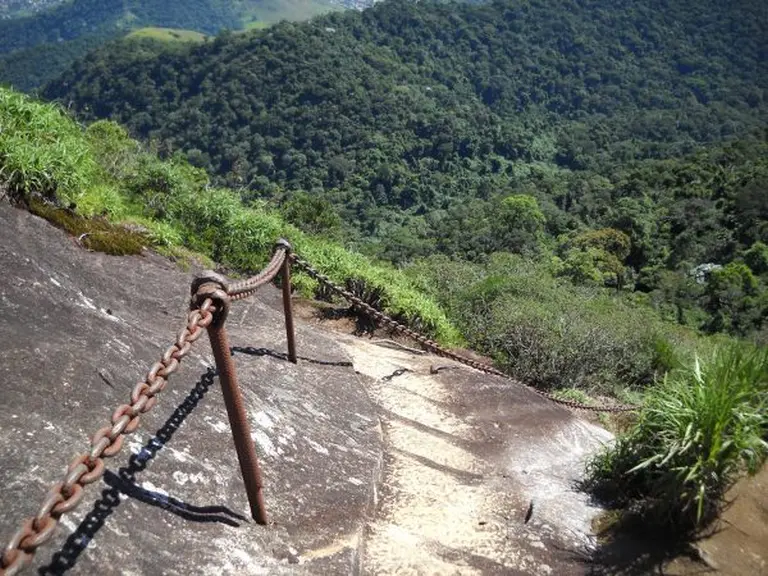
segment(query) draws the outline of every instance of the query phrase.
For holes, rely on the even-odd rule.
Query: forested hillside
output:
[[[239,24],[237,16],[233,10],[227,8],[226,3],[215,0],[167,0],[163,2],[154,2],[146,0],[131,0],[127,2],[105,2],[101,0],[77,0],[64,3],[50,10],[23,18],[0,22],[0,54],[15,50],[29,48],[42,44],[72,40],[84,35],[102,31],[110,31],[121,26],[127,29],[133,21],[142,26],[150,22],[158,26],[199,29],[204,32],[214,33],[224,28],[235,28]]]
[[[331,8],[325,0],[136,0],[116,1],[91,0],[69,0],[51,5],[43,3],[8,4],[6,19],[0,18],[0,83],[7,83],[24,90],[31,90],[52,79],[78,58],[109,40],[121,37],[131,30],[148,26],[187,29],[207,34],[214,34],[224,29],[237,30],[251,24],[265,25],[283,19],[291,20],[308,18]]]
[[[589,461],[586,489],[639,517],[649,533],[667,529],[670,543],[694,534],[717,514],[727,490],[743,471],[756,472],[765,460],[768,435],[768,352],[729,338],[703,336],[652,316],[642,304],[597,288],[561,282],[539,259],[500,252],[481,264],[458,261],[439,256],[415,263],[405,271],[375,264],[327,239],[309,235],[289,224],[263,201],[244,207],[235,192],[212,187],[205,172],[177,158],[162,161],[113,123],[99,120],[83,130],[59,107],[39,103],[0,87],[0,194],[65,229],[81,247],[113,254],[142,254],[147,246],[180,261],[214,259],[232,271],[249,272],[261,269],[276,238],[289,237],[295,249],[337,282],[342,282],[360,297],[449,345],[466,341],[494,356],[496,364],[527,383],[554,390],[561,398],[590,402],[589,394],[609,394],[645,404],[640,414],[612,446]],[[328,300],[329,292],[297,269],[292,282],[298,292]],[[535,204],[527,196],[513,196],[509,204],[536,218]],[[581,236],[589,244],[600,238],[621,239],[617,232],[600,231]],[[749,266],[757,266],[759,251],[751,250],[745,259]],[[371,329],[370,319],[360,315],[358,327]]]
[[[62,2],[62,0],[0,0],[0,19],[13,17],[21,15],[27,15],[44,9]]]
[[[219,183],[241,188],[242,199],[269,198],[301,227],[334,236],[374,256],[403,265],[436,252],[482,265],[489,254],[506,250],[534,260],[548,275],[581,286],[610,286],[639,295],[669,320],[709,331],[751,336],[762,331],[768,300],[764,285],[768,271],[768,194],[768,4],[757,2],[564,1],[530,2],[504,0],[474,5],[394,0],[360,13],[334,13],[301,25],[288,23],[245,35],[224,35],[203,45],[158,54],[159,46],[149,41],[113,44],[88,56],[45,90],[46,97],[59,99],[86,120],[110,117],[125,123],[136,136],[154,141],[161,153],[180,154],[217,175]]]

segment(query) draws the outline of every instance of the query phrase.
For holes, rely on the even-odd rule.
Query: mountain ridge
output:
[[[90,50],[139,28],[151,26],[187,30],[212,35],[226,29],[237,30],[252,24],[264,26],[282,19],[304,19],[326,11],[343,7],[329,0],[240,0],[233,2],[218,0],[170,0],[160,3],[149,0],[122,0],[118,2],[103,2],[99,0],[68,0],[51,5],[38,6],[35,11],[0,20],[0,82],[10,84],[19,89],[30,91],[49,81]]]
[[[768,122],[768,11],[761,3],[742,1],[736,7],[712,6],[712,10],[697,10],[692,2],[669,4],[652,0],[622,4],[561,0],[551,3],[494,2],[478,5],[396,2],[381,3],[363,13],[333,14],[302,25],[284,24],[265,32],[221,37],[207,45],[153,57],[151,45],[116,45],[88,56],[42,92],[47,98],[58,99],[87,120],[110,117],[125,123],[135,136],[156,141],[165,154],[181,153],[228,185],[242,188],[245,201],[255,197],[284,202],[299,190],[328,200],[341,215],[354,242],[374,234],[386,241],[380,257],[401,262],[436,251],[474,257],[507,246],[485,239],[489,232],[471,236],[462,250],[448,223],[464,218],[461,203],[476,203],[486,221],[498,207],[488,201],[506,191],[535,195],[545,212],[549,232],[554,238],[583,226],[616,226],[613,216],[573,213],[580,195],[654,197],[656,190],[619,190],[624,174],[639,164],[645,181],[668,160],[680,167],[698,163],[696,156],[739,142],[760,142]]]

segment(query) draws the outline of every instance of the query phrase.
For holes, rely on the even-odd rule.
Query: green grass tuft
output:
[[[598,495],[620,506],[631,506],[648,525],[663,527],[679,533],[689,533],[703,526],[718,514],[726,491],[743,472],[755,473],[764,461],[768,448],[768,351],[743,345],[720,348],[706,358],[696,359],[690,365],[672,371],[646,394],[645,405],[635,425],[612,446],[594,458],[588,465],[588,487]]]
[[[53,105],[39,103],[9,89],[0,89],[0,178],[6,185],[11,195],[17,197],[26,197],[33,191],[51,199],[55,198],[64,203],[77,203],[84,190],[88,188],[97,176],[98,166],[80,128]]]

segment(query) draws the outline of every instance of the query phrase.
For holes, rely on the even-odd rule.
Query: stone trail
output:
[[[521,386],[464,367],[432,373],[431,365],[452,366],[450,362],[335,333],[311,321],[297,323],[299,365],[284,360],[285,338],[279,293],[269,287],[247,302],[235,303],[227,325],[265,479],[265,495],[272,524],[265,528],[251,522],[225,410],[206,339],[201,339],[137,431],[110,464],[103,481],[88,487],[82,504],[62,520],[54,540],[38,553],[31,573],[114,574],[582,574],[588,571],[584,559],[593,544],[589,524],[596,511],[574,487],[585,456],[611,436]],[[72,456],[87,447],[87,437],[103,424],[174,337],[184,316],[191,276],[157,255],[114,257],[82,251],[64,234],[38,218],[0,202],[0,463],[1,541],[6,542],[22,519],[34,513],[49,486],[59,478]]]

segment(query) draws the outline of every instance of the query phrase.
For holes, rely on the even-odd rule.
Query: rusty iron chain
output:
[[[347,290],[336,284],[325,275],[316,270],[305,260],[294,253],[289,253],[290,260],[310,276],[324,285],[332,291],[348,300],[353,306],[387,326],[419,342],[423,347],[436,354],[453,360],[484,372],[517,382],[505,373],[493,367],[447,350],[431,339],[398,322],[365,302]],[[553,402],[575,409],[598,412],[626,412],[638,410],[638,406],[627,405],[605,406],[596,406],[559,398],[554,395],[529,386],[531,390]]]
[[[205,283],[212,283],[216,285],[226,294],[228,302],[244,299],[254,294],[260,288],[273,280],[279,273],[291,249],[290,245],[286,240],[281,240],[276,243],[275,251],[270,261],[263,270],[250,278],[234,281],[222,275],[212,271],[206,271],[195,279],[192,285],[193,293]]]
[[[230,302],[248,297],[277,276],[287,259],[298,266],[309,275],[349,301],[356,308],[391,328],[417,341],[429,351],[490,374],[512,380],[508,375],[490,366],[447,350],[431,339],[396,321],[336,284],[294,253],[286,240],[279,240],[271,260],[262,272],[245,280],[234,282],[214,273],[208,273],[198,278],[192,285],[192,301],[186,324],[180,331],[176,340],[150,369],[144,379],[132,389],[130,404],[123,404],[117,407],[111,416],[111,424],[101,428],[91,437],[91,451],[76,456],[69,465],[63,480],[52,487],[34,517],[25,520],[0,555],[0,576],[15,576],[30,564],[37,549],[51,539],[62,515],[74,509],[84,497],[84,487],[99,480],[105,472],[104,458],[115,456],[123,446],[125,436],[132,433],[138,428],[140,415],[149,412],[157,402],[157,395],[166,388],[169,376],[178,370],[181,361],[189,352],[192,346],[209,326],[221,324],[227,315]],[[554,402],[577,409],[607,412],[622,412],[636,410],[635,406],[598,407],[558,398],[548,393],[534,389],[536,393]]]
[[[153,408],[157,400],[157,395],[165,389],[169,376],[178,370],[181,361],[189,352],[193,344],[214,320],[214,315],[219,313],[211,296],[195,303],[189,313],[186,324],[180,331],[174,343],[166,349],[160,360],[151,367],[144,380],[138,383],[132,391],[130,404],[119,405],[112,414],[111,424],[101,428],[91,437],[91,451],[77,455],[70,464],[63,479],[52,487],[34,517],[26,519],[7,545],[0,556],[0,576],[11,576],[17,574],[30,564],[37,549],[51,538],[62,515],[74,509],[82,500],[84,493],[83,488],[101,478],[105,470],[104,458],[112,457],[120,451],[126,435],[133,433],[139,425],[139,417]]]
[[[279,273],[283,264],[291,249],[290,244],[284,240],[280,240],[276,245],[275,251],[271,260],[263,270],[258,274],[250,278],[236,282],[229,283],[229,282],[224,283],[224,289],[232,301],[246,298],[255,293],[259,288],[273,280]]]

